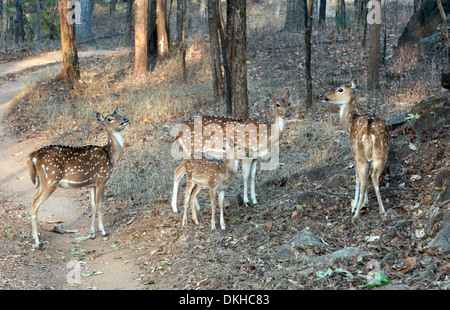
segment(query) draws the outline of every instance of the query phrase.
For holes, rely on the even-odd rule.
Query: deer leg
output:
[[[379,189],[379,178],[383,170],[385,165],[385,161],[375,161],[374,159],[374,165],[372,173],[372,183],[374,187],[376,194],[378,202],[379,208],[379,212],[385,215],[386,215],[386,212],[384,208]]]
[[[38,226],[38,222],[37,218],[38,214],[38,210],[41,204],[56,190],[56,186],[51,186],[53,187],[44,187],[46,188],[39,187],[36,191],[35,197],[31,203],[30,212],[31,216],[32,228],[32,236],[35,242],[33,246],[32,247],[36,249],[40,247],[41,245],[39,239],[37,230]]]
[[[183,160],[179,167],[178,166],[174,172],[174,182],[172,200],[172,208],[174,213],[178,213],[177,202],[177,198],[179,183],[181,179],[185,174],[186,173],[185,166],[185,161]]]
[[[363,201],[362,197],[366,194],[367,187],[368,173],[368,167],[367,163],[363,162],[359,163],[357,163],[357,168],[358,174],[360,181],[360,191],[356,212],[353,218],[358,218],[359,216]]]
[[[244,204],[248,206],[250,203],[248,197],[248,184],[251,166],[251,159],[242,159],[242,172],[244,184],[244,193],[243,198]]]
[[[103,183],[102,183],[97,186],[96,193],[97,210],[98,216],[98,226],[101,231],[103,236],[108,236],[108,233],[105,231],[103,223],[103,216],[102,209],[104,193],[105,184]]]
[[[186,226],[187,224],[187,215],[189,204],[191,193],[195,186],[195,183],[189,180],[187,184],[185,194],[184,213],[182,222],[182,226]]]
[[[355,190],[355,197],[353,203],[351,212],[354,213],[356,209],[356,207],[359,201],[360,183],[359,177],[358,176],[358,172],[355,164],[355,177],[356,181]]]
[[[215,210],[216,206],[215,201],[215,195],[214,188],[210,187],[209,190],[211,205],[211,230],[215,230],[216,229],[215,224]]]
[[[224,219],[224,200],[225,192],[224,190],[220,190],[218,194],[218,202],[220,210],[220,225],[222,230],[225,230],[226,228],[225,222]]]
[[[197,199],[196,197],[202,188],[198,185],[195,185],[193,190],[191,194],[190,201],[192,213],[192,218],[195,224],[198,225],[199,223],[197,216],[197,210],[199,210],[198,205]]]
[[[90,199],[91,203],[92,213],[91,225],[89,233],[89,238],[95,239],[93,238],[97,237],[95,235],[95,221],[97,210],[97,208],[96,187],[92,187],[91,189],[90,187]]]
[[[251,164],[250,179],[250,189],[252,202],[255,206],[258,203],[256,198],[255,187],[256,170],[257,164],[257,160],[251,160]]]

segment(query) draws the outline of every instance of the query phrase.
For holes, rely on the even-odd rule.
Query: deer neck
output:
[[[269,137],[269,138],[273,144],[274,143],[280,140],[285,128],[285,118],[281,115],[280,115],[278,111],[276,111],[274,121],[273,127],[270,132],[271,133]],[[272,139],[272,132],[276,133],[275,134]]]
[[[349,101],[345,103],[340,105],[340,122],[342,127],[349,133],[350,133],[351,127],[356,114],[354,106],[354,99],[352,96]]]
[[[233,179],[237,172],[239,168],[239,161],[236,159],[226,159],[225,161],[226,175],[226,179]]]
[[[121,132],[112,132],[108,131],[108,144],[104,147],[108,154],[110,159],[112,159],[113,164],[116,164],[117,162],[120,158],[122,154],[123,146],[123,141]]]

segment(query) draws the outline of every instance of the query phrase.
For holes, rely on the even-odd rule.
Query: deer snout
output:
[[[130,120],[126,117],[123,117],[122,122],[122,124],[130,124]]]
[[[290,117],[291,115],[291,113],[287,111],[286,113],[285,111],[285,117]]]
[[[318,96],[319,99],[323,101],[327,101],[328,99],[325,95],[325,93],[321,94]]]

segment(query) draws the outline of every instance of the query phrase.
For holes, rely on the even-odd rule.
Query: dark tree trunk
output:
[[[15,40],[16,44],[24,41],[25,34],[24,31],[24,27],[23,8],[23,4],[22,0],[16,0],[15,3],[16,14],[15,29]]]
[[[326,0],[320,0],[319,18],[319,24],[321,25],[325,23],[326,17]]]
[[[65,81],[67,84],[72,85],[80,78],[80,73],[76,42],[75,19],[72,9],[67,7],[68,3],[68,0],[58,0],[58,7],[60,22],[61,41],[62,59],[62,68],[56,79]]]
[[[380,36],[381,24],[374,23],[369,25],[369,44],[370,44],[369,48],[368,69],[368,79],[367,84],[369,90],[374,90],[378,88],[379,82],[379,76],[380,54]]]
[[[219,0],[208,0],[208,18],[210,37],[210,62],[213,80],[213,86],[214,94],[216,98],[223,98],[224,94],[224,82],[222,70],[221,54],[220,49],[221,48],[219,40],[219,28],[220,24],[218,20],[219,16],[218,11]]]
[[[126,39],[127,43],[130,44],[132,43],[132,39],[131,35],[132,31],[132,18],[133,4],[133,0],[127,0],[127,4],[126,21],[126,31],[125,29]]]
[[[75,23],[77,39],[79,40],[82,39],[88,39],[93,37],[91,19],[93,7],[90,0],[79,0],[80,7],[81,11],[80,18],[80,23]]]

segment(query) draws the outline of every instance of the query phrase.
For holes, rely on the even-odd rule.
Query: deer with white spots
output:
[[[275,112],[274,121],[272,125],[262,121],[250,119],[241,119],[219,116],[208,116],[194,117],[183,123],[185,130],[180,130],[175,139],[175,144],[182,150],[185,159],[190,157],[192,153],[207,152],[218,157],[223,157],[224,150],[221,146],[222,141],[231,137],[235,143],[252,149],[253,158],[246,158],[242,160],[242,166],[244,185],[244,193],[243,200],[246,205],[252,204],[257,205],[255,189],[255,183],[257,159],[268,155],[271,151],[272,146],[280,140],[285,128],[285,119],[291,115],[289,109],[290,105],[289,101],[290,93],[287,87],[282,98],[278,98],[269,93],[269,97],[274,102]],[[172,201],[173,212],[178,213],[177,204],[177,197],[179,182],[186,172],[183,162],[174,172],[174,183]],[[248,187],[250,181],[250,191],[252,202],[250,203],[248,196]],[[214,135],[210,134],[215,131]]]
[[[355,90],[358,83],[354,80],[349,84],[345,84],[331,90],[319,96],[320,100],[336,104],[340,106],[340,122],[343,128],[349,133],[350,141],[350,145],[355,157],[356,185],[354,203],[352,207],[352,213],[355,212],[354,217],[358,219],[363,202],[362,198],[364,195],[364,203],[368,204],[367,187],[369,172],[369,165],[373,166],[371,177],[378,202],[379,208],[379,212],[386,215],[379,189],[379,178],[385,167],[390,146],[390,135],[385,120],[381,117],[373,114],[369,115],[357,115],[355,111],[354,102],[356,95]]]
[[[50,145],[32,152],[27,159],[27,163],[31,179],[36,188],[35,196],[31,203],[32,234],[34,241],[33,249],[41,246],[38,235],[38,210],[41,204],[59,187],[67,189],[75,188],[90,187],[90,193],[92,212],[92,222],[90,230],[90,238],[95,238],[95,217],[98,212],[98,226],[104,236],[108,235],[103,226],[103,220],[101,210],[105,185],[112,173],[114,167],[121,156],[123,148],[122,131],[130,122],[128,118],[121,116],[119,106],[113,113],[105,117],[99,112],[95,113],[97,120],[105,126],[108,136],[108,143],[104,146],[91,145],[78,147],[61,145]]]
[[[220,211],[220,224],[222,231],[226,228],[224,220],[224,202],[225,190],[232,182],[238,170],[239,164],[239,159],[251,157],[253,152],[246,147],[235,144],[230,137],[229,142],[223,140],[226,153],[226,160],[218,159],[206,153],[200,153],[198,157],[194,156],[190,159],[184,159],[182,163],[185,167],[187,183],[185,197],[184,214],[182,224],[184,227],[187,223],[187,213],[190,203],[192,212],[192,218],[195,224],[199,224],[196,211],[197,207],[196,197],[202,188],[208,188],[211,202],[211,229],[215,231],[215,211],[216,203],[215,194],[218,193],[218,203]]]

